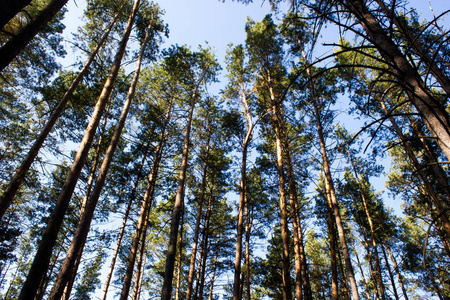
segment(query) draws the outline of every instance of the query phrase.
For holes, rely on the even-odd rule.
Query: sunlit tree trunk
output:
[[[120,64],[125,52],[126,47],[131,31],[140,1],[135,0],[132,12],[129,17],[126,28],[119,45],[110,74],[104,85],[103,89],[95,107],[90,121],[73,163],[49,220],[47,227],[38,249],[23,287],[19,296],[19,300],[28,300],[34,297],[38,288],[39,284],[47,269],[48,265],[55,242],[65,214],[88,153],[93,139],[108,99],[110,95],[120,68]]]
[[[129,197],[127,207],[125,211],[121,226],[114,251],[112,257],[107,277],[104,285],[103,292],[102,300],[106,300],[107,294],[113,274],[114,269],[117,258],[125,231],[126,225],[131,209],[133,203],[136,197],[137,188],[142,175],[141,172],[147,158],[149,147],[149,143],[147,143],[146,149],[141,163],[139,168],[138,175],[134,183],[133,188]]]
[[[184,137],[182,156],[178,181],[178,185],[172,215],[170,228],[168,248],[164,275],[164,279],[161,294],[161,300],[171,300],[173,280],[173,275],[175,263],[176,249],[177,239],[181,214],[184,202],[186,174],[188,165],[189,144],[190,138],[191,126],[195,104],[197,99],[199,96],[197,93],[199,86],[203,79],[202,77],[199,81],[191,97],[190,104]],[[205,72],[203,76],[207,75]]]
[[[252,132],[254,127],[252,119],[244,89],[243,83],[240,83],[240,98],[246,121],[247,131],[242,147],[241,175],[239,191],[240,195],[239,197],[238,214],[235,258],[234,269],[233,296],[233,300],[240,300],[241,298],[240,288],[241,284],[241,267],[242,245],[242,238],[244,231],[244,208],[247,197],[247,158],[248,148],[252,138]]]
[[[1,219],[12,202],[28,171],[35,159],[45,140],[67,104],[78,85],[81,81],[91,65],[100,49],[104,44],[111,31],[113,26],[119,17],[120,11],[118,13],[105,30],[105,32],[100,40],[76,77],[57,105],[53,110],[47,122],[39,135],[34,142],[30,149],[13,176],[11,180],[8,184],[0,198],[0,217]]]
[[[245,264],[245,270],[246,276],[245,280],[246,290],[246,296],[247,300],[251,300],[251,282],[250,275],[251,277],[250,252],[250,239],[251,235],[252,219],[252,212],[250,212],[249,201],[248,203],[248,199],[246,196],[245,203],[245,220],[246,218],[245,235],[246,240],[245,247],[245,256],[244,260]]]
[[[210,137],[208,134],[208,138],[206,142],[206,146],[204,162],[203,169],[202,180],[200,190],[200,194],[198,200],[198,209],[196,217],[196,222],[194,232],[194,238],[192,244],[192,249],[190,261],[190,265],[187,286],[186,296],[186,300],[190,300],[192,295],[194,277],[195,269],[195,265],[198,243],[200,228],[201,219],[202,217],[203,205],[205,194],[208,165],[208,162],[210,146]]]
[[[135,261],[141,236],[145,236],[146,226],[147,220],[152,204],[157,176],[158,174],[163,149],[165,142],[165,132],[170,118],[171,110],[171,103],[169,103],[162,129],[160,135],[158,144],[156,148],[152,168],[148,177],[148,181],[145,194],[141,204],[139,219],[137,223],[136,228],[127,262],[127,268],[126,270],[120,299],[127,299],[132,280]]]
[[[62,295],[64,287],[67,282],[69,273],[73,268],[76,258],[78,252],[81,251],[85,243],[96,206],[100,197],[108,171],[121,136],[134,94],[139,76],[141,63],[144,53],[145,45],[150,35],[147,33],[146,41],[143,44],[140,55],[138,59],[136,70],[134,75],[120,116],[115,129],[112,139],[104,157],[96,182],[91,195],[86,203],[84,211],[81,217],[69,250],[61,268],[56,281],[49,296],[49,299],[54,300],[54,299],[59,300]]]
[[[359,177],[359,173],[356,168],[356,166],[347,143],[344,141],[348,156],[350,162],[354,173],[355,178],[359,188],[361,199],[362,200],[365,212],[369,225],[371,236],[372,247],[374,255],[375,263],[375,276],[378,288],[379,288],[381,299],[384,300],[386,299],[385,294],[385,288],[382,279],[382,275],[379,256],[378,251],[378,246],[375,234],[375,230],[371,214],[369,210],[368,204],[363,190],[363,186],[361,182]]]
[[[279,196],[280,218],[281,224],[282,246],[282,280],[283,300],[291,300],[292,298],[291,290],[290,271],[289,246],[289,233],[287,215],[286,193],[285,189],[284,168],[282,145],[282,140],[280,125],[281,125],[279,117],[280,114],[277,101],[272,87],[270,86],[271,82],[270,74],[266,74],[268,75],[269,90],[271,101],[272,125],[275,132],[275,147],[277,159],[277,163],[279,186]]]

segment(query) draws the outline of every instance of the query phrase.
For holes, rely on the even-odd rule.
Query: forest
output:
[[[70,45],[63,39],[68,0],[0,0],[0,246],[0,299],[72,299],[251,300],[255,299],[306,300],[318,299],[385,300],[450,299],[450,185],[450,34],[444,23],[450,14],[450,5],[428,20],[407,0],[269,0],[272,11],[260,20],[246,19],[244,44],[228,44],[225,61],[219,61],[212,44],[192,46],[165,43],[171,28],[164,20],[164,11],[157,3],[146,0],[86,0],[82,18]],[[250,0],[233,1],[236,11]],[[324,43],[333,51],[323,53]],[[331,28],[336,35],[323,34]]]

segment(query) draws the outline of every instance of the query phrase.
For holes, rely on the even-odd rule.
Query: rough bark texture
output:
[[[62,8],[69,0],[52,0],[39,14],[24,27],[18,34],[14,36],[5,44],[0,48],[0,72],[17,56],[36,35],[38,33],[44,29],[50,21]]]
[[[96,105],[94,111],[76,155],[72,166],[66,179],[48,223],[47,228],[41,241],[26,280],[19,296],[19,300],[25,300],[32,299],[35,295],[41,280],[44,275],[48,265],[56,239],[69,203],[88,153],[97,128],[116,79],[120,68],[120,64],[129,38],[136,13],[140,1],[136,0],[133,9],[132,13],[129,18],[126,28],[119,45],[110,74],[107,79]]]
[[[78,74],[53,111],[49,119],[39,135],[33,144],[12,178],[1,197],[0,198],[0,218],[4,218],[2,217],[12,202],[28,171],[35,159],[39,151],[54,125],[63,111],[67,103],[70,99],[78,85],[81,81],[91,65],[100,49],[107,39],[120,13],[120,10],[119,12],[107,27],[101,39]]]

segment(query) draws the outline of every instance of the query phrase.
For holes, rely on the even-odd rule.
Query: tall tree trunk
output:
[[[375,234],[376,228],[375,230],[372,218],[364,192],[362,184],[359,177],[359,172],[358,172],[347,142],[344,140],[345,145],[347,152],[349,160],[351,164],[354,175],[359,188],[361,199],[362,200],[365,212],[369,225],[371,236],[372,248],[374,253],[375,265],[375,276],[378,288],[379,288],[381,299],[384,300],[386,299],[385,294],[385,288],[382,279],[382,275],[379,256],[378,251],[378,246]]]
[[[329,191],[330,198],[334,215],[338,232],[339,239],[343,253],[346,270],[351,290],[353,300],[359,300],[358,291],[350,256],[346,241],[343,224],[341,218],[340,212],[336,196],[335,191],[334,185],[331,174],[328,157],[326,150],[325,141],[322,126],[319,109],[316,102],[316,99],[313,99],[313,103],[318,135],[323,162],[323,166],[325,177],[325,183],[327,191]]]
[[[291,290],[290,271],[289,246],[289,233],[287,216],[285,183],[284,174],[284,167],[282,145],[282,138],[280,114],[280,110],[278,101],[275,97],[275,94],[271,85],[271,77],[269,72],[267,72],[267,80],[269,85],[268,87],[271,101],[272,125],[275,132],[275,147],[277,159],[277,165],[279,185],[279,200],[280,214],[281,228],[282,244],[283,248],[282,253],[282,281],[283,300],[291,300],[292,298]]]
[[[132,299],[135,300],[141,299],[140,298],[140,296],[142,288],[142,284],[143,276],[141,274],[137,279],[136,277],[135,284],[133,291],[133,295]],[[138,269],[140,270],[140,275],[141,273],[142,274],[145,268],[146,261],[147,255],[146,257],[145,246],[144,248],[144,252],[142,252],[140,253],[140,257],[138,265]],[[144,247],[141,247],[141,251],[143,248]]]
[[[106,300],[106,298],[112,276],[117,258],[125,231],[126,225],[131,209],[133,203],[135,199],[138,185],[142,175],[142,169],[146,161],[149,148],[149,143],[147,143],[146,149],[139,168],[138,175],[134,183],[133,188],[130,194],[127,207],[124,215],[114,251],[112,257],[112,259],[108,273],[104,286],[102,300]]]
[[[203,300],[204,282],[205,282],[206,272],[206,267],[208,255],[209,242],[210,230],[210,221],[212,210],[212,196],[209,197],[207,212],[206,211],[206,216],[203,243],[203,254],[202,261],[203,259],[202,265],[200,281],[198,299]]]
[[[160,139],[156,149],[155,150],[155,154],[151,171],[149,175],[145,194],[141,204],[139,219],[136,226],[135,234],[133,238],[126,269],[125,276],[120,299],[127,299],[132,280],[135,261],[141,235],[145,234],[143,229],[147,230],[145,226],[152,204],[157,176],[158,174],[163,149],[165,142],[165,133],[167,125],[170,119],[171,107],[171,102],[167,109],[166,115],[160,135]]]
[[[450,79],[439,67],[435,62],[436,57],[430,57],[429,50],[428,46],[421,43],[423,39],[419,36],[414,36],[408,26],[407,22],[403,19],[398,17],[397,13],[395,12],[395,8],[389,9],[385,3],[381,0],[375,0],[381,8],[394,24],[410,46],[415,50],[420,59],[425,65],[439,83],[444,91],[450,96]]]
[[[236,248],[234,268],[233,295],[233,300],[241,300],[240,285],[241,287],[241,267],[242,245],[242,238],[244,231],[244,222],[243,218],[244,212],[244,208],[247,197],[247,159],[248,147],[252,139],[252,132],[254,127],[251,114],[248,106],[248,102],[245,93],[243,84],[240,82],[240,98],[246,121],[247,127],[247,131],[242,147],[241,175],[239,191],[240,195],[238,209],[237,234],[236,239]]]
[[[181,221],[180,228],[181,226],[180,233],[180,240],[179,247],[178,264],[177,272],[176,285],[176,289],[175,300],[179,300],[180,299],[179,294],[180,296],[181,284],[182,262],[183,254],[183,241],[184,235],[183,237],[184,229],[184,219],[185,213],[183,208],[182,220]]]
[[[5,67],[16,57],[39,32],[43,30],[68,1],[69,0],[52,0],[44,9],[39,12],[37,16],[21,29],[19,33],[14,36],[5,44],[0,48],[0,72],[2,72]]]
[[[408,300],[408,295],[406,291],[406,289],[403,282],[403,277],[399,270],[398,265],[396,261],[395,257],[392,252],[389,246],[387,245],[385,245],[391,260],[393,264],[394,270],[397,276],[400,286],[402,290],[403,295],[405,299],[406,300]]]
[[[285,149],[288,173],[289,189],[289,195],[292,212],[294,242],[296,278],[296,292],[297,300],[302,300],[302,289],[306,300],[312,300],[312,292],[310,284],[309,277],[304,250],[302,236],[302,232],[298,206],[298,201],[297,184],[295,179],[289,142],[287,135],[284,128]]]
[[[128,91],[126,100],[123,107],[121,114],[116,126],[113,136],[102,163],[97,180],[90,197],[86,204],[84,212],[81,217],[73,239],[56,281],[50,293],[49,299],[54,300],[60,300],[64,287],[67,282],[70,271],[73,267],[76,259],[76,255],[83,246],[86,240],[94,213],[97,204],[106,179],[107,174],[122,133],[134,94],[139,76],[142,58],[144,53],[145,43],[144,43],[138,60],[136,70],[130,87]],[[146,43],[148,40],[149,32],[147,32]],[[138,4],[139,0],[134,3]]]
[[[65,214],[88,153],[94,136],[102,115],[108,98],[109,98],[120,68],[120,64],[125,52],[126,45],[130,35],[139,4],[141,0],[135,0],[132,12],[128,20],[126,28],[119,45],[110,74],[104,85],[102,92],[98,100],[82,141],[76,155],[72,166],[66,179],[62,190],[58,198],[54,209],[50,217],[47,227],[36,254],[26,280],[19,296],[19,300],[26,300],[31,299],[35,296],[39,283],[44,275],[47,268],[54,245]]]
[[[381,249],[383,254],[386,265],[390,279],[392,287],[393,292],[394,294],[395,300],[399,300],[399,296],[398,295],[396,286],[394,276],[391,269],[388,258],[386,252],[385,248],[384,248],[383,244],[380,244]]]
[[[450,118],[444,107],[439,100],[434,97],[425,84],[416,70],[411,65],[395,43],[386,33],[362,0],[339,0],[358,20],[372,43],[389,66],[392,72],[398,79],[404,89],[409,96],[411,102],[430,131],[436,137],[439,147],[450,162]]]
[[[358,253],[356,251],[355,256],[357,261],[357,265],[360,271],[361,277],[366,293],[367,299],[371,299],[369,291],[369,286],[368,288],[367,282],[365,278],[364,271],[362,268],[362,265],[360,261]],[[354,244],[354,241],[353,243],[353,247],[356,248]]]
[[[205,194],[207,174],[209,153],[210,147],[210,137],[209,135],[206,144],[206,150],[204,162],[201,187],[200,188],[200,193],[198,201],[198,209],[196,217],[196,222],[194,232],[194,238],[192,244],[192,249],[190,261],[190,265],[187,285],[186,296],[186,300],[190,300],[192,295],[194,277],[196,256],[197,251],[199,234],[203,208],[203,203]],[[210,129],[208,127],[208,132]]]
[[[95,151],[95,155],[90,172],[88,180],[85,194],[82,201],[81,206],[80,215],[82,215],[84,211],[86,203],[90,196],[98,166],[100,159],[100,154],[101,150],[102,142],[106,129],[108,118],[108,113],[111,103],[110,101],[107,106],[102,127],[98,142],[97,143],[97,147]],[[63,294],[63,300],[69,300],[71,292],[77,273],[80,264],[84,246],[84,243],[79,249],[74,267],[70,272],[68,281]]]
[[[245,256],[244,260],[245,264],[246,282],[246,296],[247,300],[251,300],[251,281],[250,277],[251,277],[250,247],[251,228],[252,226],[252,213],[250,210],[250,204],[247,197],[246,196],[245,203],[245,214],[246,218],[245,235],[246,239],[245,246]]]
[[[28,5],[31,3],[31,0],[19,0],[11,1],[7,0],[3,0],[1,1],[0,2],[0,30],[15,16],[21,11]]]
[[[407,139],[403,134],[401,129],[395,120],[390,114],[384,102],[379,99],[378,100],[383,110],[388,117],[388,118],[401,141],[404,149],[415,168],[419,177],[422,182],[436,209],[439,215],[441,216],[440,219],[443,224],[446,234],[450,237],[450,222],[435,192],[433,187],[428,179],[427,173],[426,174],[418,161],[416,156],[411,148]],[[448,186],[448,181],[444,174],[444,178],[439,170],[435,169],[435,173],[439,181],[442,185],[444,187]],[[429,159],[433,159],[431,154],[426,150],[426,144],[424,144],[427,155]],[[446,193],[449,198],[450,194],[446,192]],[[433,165],[438,163],[434,161]],[[444,188],[444,191],[447,191],[447,188]],[[435,168],[439,168],[437,165]]]
[[[182,157],[178,181],[178,185],[172,215],[171,222],[167,255],[164,275],[164,279],[161,294],[161,300],[171,300],[173,280],[173,275],[175,262],[177,238],[179,228],[180,218],[182,211],[184,200],[186,175],[188,164],[189,144],[190,138],[191,126],[195,104],[198,96],[197,92],[200,85],[206,75],[206,71],[197,84],[191,98],[190,104],[184,137],[183,146]]]
[[[67,103],[70,99],[78,85],[81,81],[91,65],[100,49],[106,41],[114,25],[117,20],[124,5],[122,5],[121,9],[105,30],[105,32],[100,40],[76,77],[55,108],[52,112],[49,119],[31,147],[27,154],[15,172],[11,180],[0,198],[0,219],[1,219],[12,202],[28,171],[35,159],[39,151],[54,125],[63,111]]]
[[[337,261],[336,252],[337,247],[336,238],[337,236],[335,228],[335,222],[332,220],[334,219],[331,200],[331,196],[328,189],[326,189],[326,194],[328,217],[327,219],[328,223],[329,238],[330,250],[330,256],[331,278],[331,295],[333,300],[337,300],[339,298],[338,283]]]
[[[213,271],[211,279],[209,295],[208,296],[208,300],[214,300],[212,299],[213,293],[215,280],[216,276],[216,272],[218,260],[218,256],[219,248],[218,246],[216,249],[216,251],[213,264]],[[219,245],[221,240],[220,233],[219,234],[219,235],[217,243]]]

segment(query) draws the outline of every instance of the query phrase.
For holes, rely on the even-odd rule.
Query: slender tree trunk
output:
[[[389,275],[392,287],[393,292],[394,294],[395,300],[399,300],[399,296],[398,295],[396,286],[394,276],[390,267],[389,261],[387,256],[386,251],[383,245],[384,244],[380,244],[381,249],[383,254],[386,265]]]
[[[337,300],[339,298],[338,283],[337,261],[336,252],[337,247],[336,238],[337,234],[336,234],[334,218],[333,213],[331,200],[331,196],[329,193],[329,189],[326,188],[326,195],[328,215],[328,221],[330,252],[330,256],[331,278],[331,294],[333,300]]]
[[[1,219],[12,202],[28,171],[35,159],[39,151],[54,125],[63,111],[67,103],[70,99],[78,85],[81,81],[91,65],[100,49],[106,41],[113,26],[119,17],[120,11],[119,12],[107,27],[101,39],[80,71],[51,114],[49,119],[39,135],[16,171],[8,185],[0,198],[0,219]]]
[[[408,94],[411,102],[430,131],[437,138],[437,142],[446,157],[450,162],[450,117],[439,100],[434,97],[425,84],[416,70],[411,65],[395,43],[386,33],[362,0],[340,0],[341,3],[358,19],[367,35],[380,54],[389,65],[391,70],[396,76],[399,82],[403,83],[403,86]]]
[[[416,156],[409,145],[407,138],[403,134],[402,130],[398,125],[395,120],[389,113],[384,102],[379,100],[380,105],[390,121],[395,131],[399,137],[408,156],[417,172],[419,177],[424,185],[426,190],[439,214],[447,235],[450,236],[450,222],[447,216],[444,212],[444,210],[430,182],[429,182],[427,174],[426,174],[418,161]],[[441,173],[437,170],[437,176],[443,187],[448,186],[448,181],[438,174]]]
[[[331,175],[328,158],[326,150],[325,143],[320,115],[318,107],[315,99],[313,99],[313,103],[317,126],[318,136],[322,155],[325,178],[326,187],[329,192],[334,215],[338,232],[339,239],[343,253],[346,268],[347,276],[349,280],[353,300],[359,300],[358,291],[350,256],[346,241],[343,224],[341,219],[340,212],[335,192],[334,185]]]
[[[130,87],[127,96],[122,112],[118,121],[110,144],[107,150],[101,166],[99,174],[91,195],[85,206],[85,210],[80,219],[80,221],[68,252],[49,297],[51,300],[55,299],[59,300],[62,294],[65,285],[67,281],[69,272],[73,268],[76,258],[76,254],[82,247],[86,240],[94,213],[97,204],[111,163],[121,135],[129,110],[132,101],[139,76],[140,68],[144,50],[142,50],[139,57],[136,70]],[[136,0],[135,5],[136,8],[132,11],[136,11],[140,0]],[[130,26],[133,22],[129,22]],[[141,47],[145,48],[145,44]]]
[[[297,184],[295,179],[289,143],[285,130],[284,129],[285,149],[288,172],[289,190],[289,195],[292,212],[294,242],[296,278],[296,294],[297,300],[302,300],[302,289],[306,300],[312,300],[312,292],[310,284],[309,277],[304,250],[302,236],[302,230],[299,216],[298,203]]]
[[[2,0],[4,1],[0,1],[0,30],[15,16],[21,11],[28,5],[31,3],[31,0],[14,0],[16,1]]]
[[[132,280],[135,261],[140,239],[141,235],[143,235],[145,226],[152,204],[157,176],[158,174],[162,153],[165,142],[165,131],[170,118],[171,104],[168,105],[166,115],[160,135],[160,139],[157,147],[155,150],[155,155],[151,171],[148,178],[148,182],[145,194],[141,204],[140,216],[136,226],[135,234],[133,238],[126,269],[125,276],[120,299],[127,299]]]
[[[246,235],[245,250],[245,263],[246,269],[245,267],[246,275],[246,292],[247,290],[246,296],[247,300],[251,300],[251,282],[250,278],[251,274],[250,255],[250,239],[251,235],[252,219],[252,212],[250,212],[250,205],[247,197],[246,196],[245,203],[246,227],[245,230]]]
[[[194,239],[192,245],[192,249],[190,261],[190,265],[187,286],[186,296],[186,300],[190,300],[192,295],[194,275],[195,271],[195,265],[199,234],[200,230],[200,224],[202,216],[204,196],[205,194],[207,174],[209,153],[210,147],[209,142],[210,144],[210,137],[209,135],[206,144],[206,150],[203,169],[202,180],[200,191],[200,195],[198,201],[198,209],[196,218],[196,222],[194,232]]]
[[[102,142],[106,129],[108,118],[108,113],[111,103],[109,102],[108,106],[107,106],[103,124],[98,142],[97,143],[97,147],[95,151],[95,155],[90,172],[88,180],[85,194],[83,198],[81,206],[80,215],[84,213],[85,206],[90,196],[98,166],[100,159],[100,153]],[[63,300],[69,300],[71,292],[77,273],[80,264],[84,246],[84,243],[79,249],[74,267],[70,272],[68,281],[63,294]]]
[[[176,280],[176,289],[175,300],[179,300],[180,299],[179,294],[180,296],[181,284],[182,262],[183,254],[183,247],[184,219],[185,213],[183,208],[183,212],[180,227],[181,225],[180,234],[179,252],[178,259],[177,277]]]
[[[252,132],[254,127],[249,109],[247,100],[242,82],[240,85],[240,97],[242,106],[246,120],[247,126],[247,132],[242,147],[241,176],[239,189],[240,193],[238,212],[237,232],[236,241],[236,248],[234,268],[233,296],[233,300],[241,300],[240,294],[241,278],[241,267],[242,245],[242,238],[244,230],[244,221],[243,219],[245,202],[247,197],[247,169],[246,171],[248,147],[252,139]]]
[[[212,203],[212,196],[209,197],[207,212],[206,211],[206,216],[203,243],[203,255],[202,260],[203,260],[200,280],[199,293],[199,300],[203,300],[204,282],[205,282],[206,272],[206,268],[208,253],[208,248],[210,227],[210,223]]]
[[[364,193],[363,186],[360,180],[358,171],[357,171],[355,163],[352,156],[348,145],[346,141],[344,140],[345,145],[347,152],[354,174],[356,180],[360,191],[361,200],[362,200],[365,212],[369,225],[371,235],[371,239],[375,262],[375,271],[376,269],[375,275],[376,281],[380,291],[380,295],[382,300],[386,300],[385,293],[385,288],[383,283],[379,256],[378,251],[378,245],[376,239],[374,226],[371,214],[368,207],[367,200]]]
[[[403,281],[403,277],[398,267],[395,257],[392,252],[389,246],[387,244],[386,246],[386,250],[387,250],[394,267],[394,270],[396,274],[405,300],[408,300],[408,296]]]
[[[208,299],[209,300],[213,300],[212,298],[213,294],[214,286],[215,281],[216,273],[218,258],[219,247],[218,248],[217,246],[216,251],[213,264],[213,271],[211,279],[210,288]],[[221,239],[220,234],[219,232],[219,237],[217,243],[219,245]]]
[[[139,276],[139,280],[136,280],[135,283],[132,300],[136,300],[140,299],[140,296],[142,288],[142,285],[143,275]],[[145,268],[146,260],[146,253],[145,251],[140,253],[141,257],[140,258],[140,262],[138,266],[141,270],[140,273],[142,274]]]
[[[126,45],[129,38],[134,20],[140,0],[135,0],[132,12],[128,20],[127,26],[123,35],[110,73],[95,107],[94,111],[73,163],[49,220],[47,227],[36,254],[26,280],[19,296],[19,300],[25,300],[32,299],[35,295],[40,281],[44,275],[60,228],[74,190],[91,145],[94,136],[104,110],[107,101],[111,93],[112,89],[120,68],[120,64],[125,52]]]
[[[283,300],[291,300],[292,298],[291,290],[290,271],[289,246],[289,233],[287,216],[285,183],[284,174],[284,167],[282,147],[282,133],[280,128],[281,124],[280,115],[280,110],[278,107],[279,104],[275,97],[273,89],[271,85],[271,79],[269,71],[267,77],[271,102],[272,123],[275,133],[275,147],[277,159],[277,166],[279,181],[279,204],[280,210],[281,232],[283,249],[282,254],[282,276],[283,284],[282,288],[283,292]]]
[[[358,253],[355,253],[355,256],[357,261],[357,265],[360,271],[361,277],[366,293],[367,299],[371,299],[369,291],[369,286],[368,288],[367,282],[365,278],[364,272],[362,268],[362,265],[360,261]],[[354,244],[354,241],[353,243],[353,247],[356,248]]]
[[[20,32],[14,36],[5,44],[0,48],[0,72],[2,72],[7,65],[16,57],[39,32],[43,30],[68,1],[69,0],[52,0],[44,9],[39,12],[37,16],[26,25],[22,28]]]
[[[180,218],[182,211],[184,200],[186,175],[188,164],[189,144],[190,138],[191,126],[195,104],[198,96],[197,93],[199,86],[207,72],[205,72],[199,81],[192,95],[190,105],[184,137],[182,157],[178,181],[178,184],[176,196],[172,214],[166,263],[165,267],[164,278],[161,295],[161,300],[169,300],[171,299],[173,280],[173,275],[175,262],[177,238],[179,228]]]

